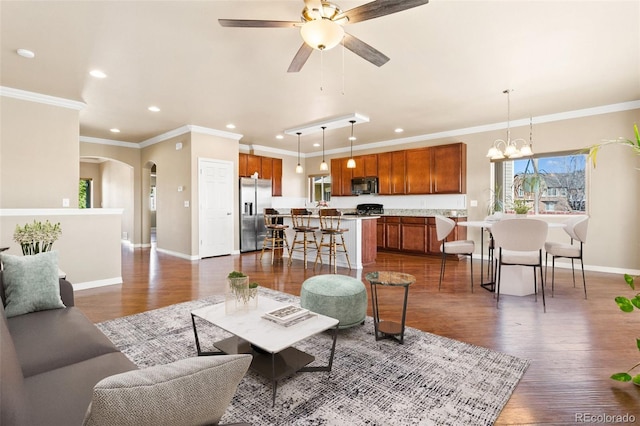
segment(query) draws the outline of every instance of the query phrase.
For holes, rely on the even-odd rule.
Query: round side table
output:
[[[403,344],[409,286],[415,282],[415,277],[412,275],[398,272],[380,271],[367,273],[365,277],[369,282],[371,287],[372,305],[375,335],[376,340],[387,338],[392,338]],[[404,297],[401,321],[400,323],[393,321],[381,321],[379,315],[377,289],[378,285],[387,286],[400,287],[404,288]]]

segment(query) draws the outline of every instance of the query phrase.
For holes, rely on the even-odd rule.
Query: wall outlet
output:
[[[188,208],[189,206],[189,201],[184,201],[184,207]]]
[[[476,200],[470,200],[470,207],[477,207],[478,205],[478,201]]]
[[[70,200],[67,198],[63,198],[62,201],[62,207],[69,207],[70,205]]]

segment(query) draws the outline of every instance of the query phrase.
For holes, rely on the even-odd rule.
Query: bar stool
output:
[[[323,246],[329,249],[329,267],[333,261],[334,273],[337,273],[337,266],[336,262],[337,248],[341,246],[345,255],[349,269],[351,269],[350,261],[343,234],[349,230],[340,228],[341,213],[336,209],[319,209],[319,216],[321,235],[321,240],[318,246],[318,251],[314,265],[314,269],[319,259],[321,260]],[[326,236],[329,241],[324,241]]]
[[[308,250],[313,250],[318,251],[318,244],[315,232],[320,228],[316,226],[311,226],[310,222],[311,218],[311,212],[305,209],[295,209],[291,209],[292,224],[292,228],[295,232],[289,253],[289,258],[288,265],[290,266],[293,258],[292,256],[294,251],[302,251],[304,260],[304,268],[307,269],[307,256]],[[302,244],[302,248],[295,248],[298,244]],[[309,233],[313,238],[313,240],[307,236]],[[312,243],[310,248],[308,243]]]
[[[278,216],[279,213],[274,209],[270,208],[265,208],[264,213],[264,224],[265,222],[266,233],[260,257],[261,262],[266,249],[271,251],[271,261],[272,265],[275,257],[273,253],[277,250],[281,250],[285,248],[289,252],[289,246],[287,240],[285,231],[288,227],[288,225],[283,225],[281,217]]]

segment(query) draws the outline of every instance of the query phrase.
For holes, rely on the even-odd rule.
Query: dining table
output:
[[[461,221],[456,224],[459,226],[463,226],[469,228],[478,228],[481,230],[480,237],[480,253],[481,265],[480,269],[481,283],[481,287],[491,292],[495,292],[496,280],[496,264],[494,254],[495,244],[491,230],[492,225],[499,221],[497,220],[483,220],[479,221]],[[484,264],[484,235],[486,231],[489,236],[487,266],[487,274],[485,277]],[[550,228],[564,228],[566,224],[555,222],[547,222]],[[509,218],[501,220],[518,220],[518,218]],[[514,295],[525,295],[530,293],[523,294],[519,292]],[[501,295],[505,292],[501,289]]]

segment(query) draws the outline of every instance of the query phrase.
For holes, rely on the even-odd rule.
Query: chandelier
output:
[[[486,157],[488,157],[492,160],[497,160],[505,158],[519,158],[533,155],[532,146],[532,119],[530,119],[530,139],[528,143],[523,139],[519,139],[511,140],[510,129],[510,92],[513,90],[507,89],[502,92],[507,95],[507,137],[506,141],[501,139],[495,140],[492,146],[488,151]],[[522,148],[517,148],[519,143]]]

